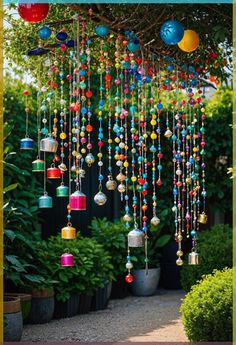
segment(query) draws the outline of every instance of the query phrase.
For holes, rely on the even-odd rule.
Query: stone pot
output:
[[[23,320],[24,324],[26,322],[24,321],[28,318],[31,308],[32,296],[30,294],[20,293],[5,293],[5,296],[14,297],[19,298],[21,303],[21,308]]]
[[[34,324],[41,324],[48,323],[52,318],[54,310],[54,293],[52,289],[33,289],[31,290],[32,298],[31,309],[28,317],[26,320],[27,323]]]
[[[21,309],[21,303],[20,298],[15,297],[11,296],[4,296],[4,341],[9,342],[20,341],[21,339],[22,334],[23,330],[23,321]]]
[[[132,270],[132,275],[134,276],[134,280],[131,284],[131,291],[134,296],[149,296],[154,295],[157,289],[160,277],[160,268],[152,268],[147,270],[143,269]]]

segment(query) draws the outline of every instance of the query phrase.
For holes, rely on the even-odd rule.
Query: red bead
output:
[[[145,181],[145,179],[141,178],[140,179],[139,177],[138,182],[140,185],[144,185]]]
[[[159,159],[163,158],[163,154],[162,153],[158,153],[157,156]]]
[[[160,179],[158,179],[156,183],[157,183],[158,186],[161,186],[162,184],[162,180]]]
[[[47,3],[19,3],[18,6],[18,12],[21,18],[27,22],[36,23],[41,21],[47,17],[49,10],[49,4]]]
[[[134,279],[133,275],[129,273],[130,274],[126,275],[125,280],[127,283],[132,283]]]
[[[28,90],[24,90],[23,93],[23,95],[29,95],[29,91]]]

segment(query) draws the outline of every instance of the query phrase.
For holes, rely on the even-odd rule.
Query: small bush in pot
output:
[[[126,269],[127,243],[127,237],[129,230],[126,229],[124,222],[120,220],[112,222],[105,218],[102,219],[98,218],[93,218],[90,228],[93,237],[96,241],[104,246],[105,250],[109,252],[111,256],[111,262],[114,268],[114,280],[112,284],[111,298],[123,298],[127,296],[128,292],[127,285],[124,280],[126,273]]]
[[[157,288],[159,282],[160,276],[160,258],[161,256],[160,249],[168,243],[172,236],[168,234],[160,234],[163,232],[158,227],[150,226],[149,237],[147,245],[147,258],[145,257],[145,248],[133,248],[131,253],[132,257],[132,262],[134,266],[132,272],[131,272],[135,280],[131,284],[131,291],[133,295],[138,296],[146,296],[153,295]]]
[[[207,342],[216,341],[221,342],[232,341],[232,324],[233,302],[233,274],[232,269],[226,269],[222,271],[216,271],[211,275],[207,275],[197,284],[193,286],[191,290],[186,296],[180,309],[183,316],[183,322],[186,334],[191,342]]]
[[[197,244],[197,250],[200,256],[200,262],[198,266],[187,265],[187,257],[181,271],[181,279],[182,287],[188,292],[195,283],[205,274],[210,274],[215,269],[221,270],[225,267],[232,267],[232,229],[227,225],[222,224],[213,226],[209,230],[202,232],[200,232],[198,237]]]
[[[103,248],[103,247],[94,240],[89,238],[83,238],[78,232],[76,239],[72,240],[63,240],[60,235],[51,237],[47,242],[42,242],[39,246],[41,255],[40,260],[48,267],[51,277],[58,282],[55,286],[55,297],[56,301],[54,317],[67,317],[76,315],[78,311],[80,295],[93,295],[98,288],[103,287],[106,279],[112,279],[113,275],[113,267],[110,262],[111,258]],[[66,250],[73,255],[75,265],[72,267],[62,267],[60,264],[60,257]]]

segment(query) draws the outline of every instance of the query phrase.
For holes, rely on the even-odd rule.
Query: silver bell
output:
[[[41,138],[40,145],[40,150],[44,152],[49,152],[56,153],[57,151],[58,146],[58,142],[50,136],[42,139]]]
[[[196,252],[194,251],[190,253],[188,257],[188,264],[191,265],[198,265],[199,263],[199,254]]]
[[[144,244],[144,234],[141,230],[137,229],[132,229],[128,234],[128,246],[131,247],[142,247]]]

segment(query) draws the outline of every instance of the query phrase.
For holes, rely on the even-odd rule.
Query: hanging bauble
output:
[[[47,3],[19,3],[18,6],[18,12],[21,18],[27,22],[36,23],[41,21],[47,17],[49,10],[49,4]]]
[[[116,176],[117,181],[122,182],[125,180],[126,176],[124,174],[120,173]]]
[[[188,259],[188,264],[191,265],[198,265],[199,263],[199,254],[197,252],[193,251],[189,254]]]
[[[40,56],[46,54],[51,50],[40,47],[37,47],[37,48],[32,49],[27,52],[27,55],[30,56]]]
[[[49,27],[45,25],[46,26],[41,27],[38,32],[38,34],[39,38],[45,40],[49,38],[50,38],[52,31]]]
[[[183,264],[183,260],[179,257],[176,261],[176,265],[178,266],[182,266]]]
[[[74,259],[73,255],[68,253],[63,253],[65,254],[61,255],[61,261],[60,259],[61,265],[62,266],[67,266],[65,267],[74,266]]]
[[[107,198],[105,194],[102,192],[100,191],[94,196],[94,200],[97,205],[101,206],[105,204],[107,200]]]
[[[85,158],[85,162],[89,165],[87,166],[90,166],[94,163],[95,159],[92,153],[88,153]]]
[[[69,195],[69,188],[63,184],[60,185],[60,186],[56,188],[56,196],[59,197],[68,197]]]
[[[81,192],[82,191],[75,191],[70,197],[70,204],[71,210],[76,210],[81,211],[86,210],[86,195]]]
[[[202,224],[206,224],[207,222],[208,217],[207,216],[205,213],[206,212],[202,212],[199,216],[198,218],[198,222]]]
[[[132,230],[128,233],[128,246],[131,247],[142,247],[144,244],[144,233],[140,230],[136,228]]]
[[[183,25],[179,22],[174,20],[167,20],[161,27],[160,34],[161,38],[166,44],[170,45],[174,45],[181,41],[184,35],[184,29]]]
[[[47,178],[50,179],[57,179],[61,178],[61,173],[60,169],[56,167],[53,164],[51,167],[47,169]]]
[[[39,198],[39,208],[52,208],[52,198],[45,193],[44,195]]]
[[[164,134],[165,137],[170,138],[172,136],[172,132],[168,129],[167,129]]]
[[[45,168],[45,162],[43,160],[37,159],[36,160],[32,162],[32,172],[44,172]]]
[[[125,192],[126,188],[124,184],[122,183],[120,183],[117,188],[118,192],[123,193]]]
[[[152,220],[151,218],[151,224],[155,226],[156,226],[160,223],[160,219],[156,216],[153,216]]]
[[[133,275],[129,273],[130,274],[126,275],[125,280],[127,283],[132,283],[134,279]]]
[[[115,190],[117,186],[117,182],[111,178],[106,182],[106,188],[109,190]]]
[[[61,41],[65,41],[68,37],[68,35],[63,28],[62,30],[58,32],[56,36],[57,40]]]
[[[57,151],[58,146],[58,142],[50,136],[42,139],[41,138],[40,145],[40,150],[44,152],[49,152],[56,153]]]
[[[60,170],[64,172],[67,171],[67,168],[65,164],[63,163],[61,163],[58,167]]]
[[[123,220],[126,222],[131,222],[132,221],[132,217],[128,214],[126,214],[123,216]]]
[[[110,31],[110,30],[107,26],[103,25],[98,25],[100,26],[95,27],[95,32],[98,36],[102,37],[108,35],[108,34]]]
[[[133,42],[135,41],[131,41],[129,42],[127,47],[129,51],[134,52],[138,50],[140,46],[139,43]]]
[[[187,52],[192,52],[196,50],[198,48],[199,44],[199,37],[197,33],[195,31],[191,30],[185,30],[184,33],[184,35],[182,39],[178,44],[179,47],[182,51]]]
[[[68,40],[66,44],[68,48],[71,48],[75,46],[75,41],[73,40]]]
[[[20,149],[25,150],[32,150],[33,148],[33,139],[32,139],[28,137],[21,139],[20,144]]]
[[[72,227],[70,223],[68,224],[67,225],[67,226],[62,228],[61,231],[61,238],[64,239],[75,239],[76,237],[76,229],[73,227]]]

